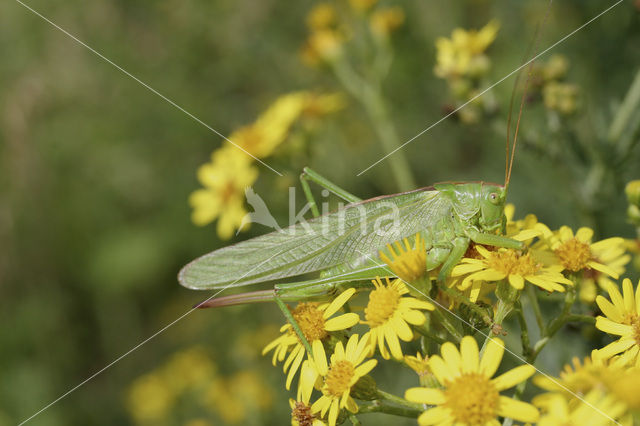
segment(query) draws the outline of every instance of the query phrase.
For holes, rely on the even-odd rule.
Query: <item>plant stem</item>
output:
[[[447,318],[440,309],[435,308],[434,313],[438,318],[441,324],[449,333],[456,341],[457,344],[462,338],[461,333],[457,329]]]
[[[403,417],[416,418],[424,411],[423,407],[418,409],[414,408],[401,407],[393,404],[391,404],[384,400],[375,400],[371,401],[359,402],[359,407],[358,414],[373,413],[379,412],[392,415],[400,416]]]
[[[526,285],[527,295],[532,306],[536,319],[537,324],[540,332],[540,335],[543,336],[547,333],[546,329],[546,325],[540,308],[535,290],[532,285]]]
[[[586,316],[570,314],[570,311],[576,299],[576,292],[575,287],[571,287],[567,291],[562,311],[560,315],[552,320],[546,329],[545,335],[539,340],[535,344],[528,360],[531,363],[533,363],[541,351],[549,341],[565,324],[571,320],[575,320],[584,321]]]
[[[628,127],[630,119],[640,104],[640,69],[636,74],[634,79],[627,93],[623,102],[618,109],[609,129],[607,136],[609,141],[613,143],[617,142],[621,137],[625,129]]]
[[[426,326],[426,321],[422,326],[416,327],[416,331],[417,331],[424,336],[440,344],[445,343],[447,339],[444,339],[438,336],[429,330]]]
[[[416,185],[406,156],[403,150],[399,149],[400,141],[395,128],[389,116],[387,107],[379,87],[362,78],[353,69],[342,57],[332,63],[334,73],[344,88],[361,103],[370,119],[377,134],[387,154],[394,153],[388,157],[391,171],[398,187],[402,191],[415,189]]]
[[[380,399],[388,401],[400,406],[407,408],[423,411],[424,409],[422,404],[416,403],[411,402],[405,399],[378,389],[377,392],[380,397]]]
[[[531,352],[530,341],[528,327],[524,313],[522,304],[519,300],[516,304],[515,310],[517,317],[521,330],[521,336],[522,354],[527,358]]]

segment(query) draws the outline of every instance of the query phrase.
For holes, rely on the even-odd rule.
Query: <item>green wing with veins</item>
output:
[[[421,189],[406,193],[380,197],[351,204],[338,211],[296,224],[282,230],[260,236],[214,251],[194,260],[181,270],[178,277],[181,284],[187,288],[204,290],[239,286],[296,276],[335,267],[345,270],[363,265],[368,256],[377,256],[379,250],[387,244],[415,234],[430,228],[444,215],[450,215],[450,202],[436,190]]]

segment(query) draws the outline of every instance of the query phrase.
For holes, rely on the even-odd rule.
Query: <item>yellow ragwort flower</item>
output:
[[[640,318],[640,290],[636,289],[635,296],[632,284],[629,279],[623,279],[623,294],[621,295],[615,285],[609,285],[608,290],[611,302],[600,296],[596,298],[596,302],[606,317],[598,316],[596,320],[596,328],[607,333],[620,336],[620,338],[601,349],[593,351],[592,357],[606,359],[619,354],[622,361],[628,364],[635,364],[636,367],[640,366]]]
[[[319,413],[323,419],[328,412],[327,418],[329,426],[335,426],[340,409],[345,408],[353,413],[358,412],[358,407],[350,394],[352,388],[360,378],[368,374],[377,365],[377,360],[373,359],[365,361],[368,355],[369,333],[360,337],[356,334],[351,335],[345,347],[341,341],[337,343],[328,363],[326,353],[321,341],[314,341],[313,348],[313,367],[322,381],[322,396],[312,404],[311,413]],[[308,385],[301,384],[301,387],[308,387]]]
[[[386,245],[391,258],[381,250],[379,254],[381,260],[386,263],[394,274],[405,282],[412,283],[421,278],[427,275],[426,254],[425,242],[420,233],[416,234],[413,248],[410,244],[407,238],[403,238],[404,247],[400,241],[395,242],[395,247],[391,244]]]
[[[579,91],[576,85],[568,83],[563,83],[552,81],[545,85],[542,91],[544,105],[548,109],[557,111],[562,114],[569,115],[576,111],[578,104],[578,97]]]
[[[387,277],[384,285],[379,277],[373,281],[375,288],[369,295],[369,300],[365,312],[365,319],[364,324],[368,324],[371,330],[371,335],[369,348],[372,356],[375,351],[377,345],[383,358],[390,359],[387,344],[393,358],[402,359],[403,355],[399,340],[407,342],[413,340],[413,333],[409,325],[422,325],[426,320],[426,316],[419,310],[435,310],[434,304],[411,297],[402,297],[410,291],[399,278],[391,282]]]
[[[405,355],[404,360],[405,364],[413,370],[419,377],[423,377],[432,374],[429,365],[429,356],[427,355],[422,356],[418,351],[415,356]]]
[[[434,71],[435,75],[442,78],[454,78],[466,76],[475,77],[484,73],[488,70],[489,64],[489,60],[483,53],[495,39],[499,28],[497,21],[491,21],[479,31],[475,30],[466,30],[458,28],[453,31],[451,38],[440,37],[436,41],[437,56]]]
[[[337,22],[337,12],[335,8],[331,3],[323,2],[314,5],[313,7],[307,15],[306,22],[308,27],[312,30],[322,30],[334,26]]]
[[[213,152],[211,162],[205,164],[199,168],[197,173],[199,181],[204,187],[193,192],[189,198],[189,204],[193,207],[192,220],[197,226],[203,226],[218,218],[217,232],[221,239],[228,239],[241,224],[244,217],[247,213],[244,207],[244,190],[253,184],[257,178],[258,172],[257,168],[253,166],[251,157],[237,148],[228,144]]]
[[[626,411],[625,404],[619,401],[614,397],[606,394],[599,390],[592,390],[580,399],[573,398],[568,399],[557,394],[550,398],[544,400],[544,404],[540,406],[543,414],[537,424],[539,426],[610,426],[616,424]]]
[[[452,277],[465,276],[460,285],[461,289],[465,290],[471,286],[472,294],[480,292],[480,287],[483,282],[492,282],[507,279],[511,286],[519,290],[523,289],[526,281],[550,292],[555,291],[564,292],[564,287],[560,284],[571,285],[573,283],[562,275],[562,266],[558,265],[546,266],[539,262],[530,254],[511,249],[502,249],[491,251],[480,245],[474,247],[483,258],[478,259],[472,258],[463,258],[459,264],[452,271]]]
[[[403,9],[399,6],[391,7],[377,10],[370,16],[370,25],[371,31],[375,34],[383,37],[387,37],[404,23],[405,17]]]
[[[546,404],[545,400],[558,395],[566,397],[570,397],[575,394],[580,395],[585,395],[594,389],[605,389],[610,378],[619,377],[626,369],[619,359],[604,360],[585,357],[582,362],[578,357],[574,357],[571,364],[566,364],[557,378],[553,378],[546,375],[536,375],[533,379],[534,384],[548,392],[535,397],[533,402],[537,405]]]
[[[358,323],[360,317],[355,313],[347,313],[331,318],[355,293],[355,288],[349,288],[343,292],[330,303],[321,304],[305,302],[298,305],[291,313],[298,324],[307,341],[311,344],[319,342],[329,337],[329,332],[348,329]],[[280,328],[281,335],[266,346],[261,353],[264,355],[274,349],[272,361],[274,365],[279,361],[285,360],[286,354],[290,352],[283,365],[284,372],[288,372],[286,383],[286,389],[290,388],[291,383],[303,360],[306,352],[304,346],[293,329],[292,325],[288,323]]]
[[[501,391],[508,389],[528,379],[536,371],[532,365],[522,365],[492,379],[500,364],[504,353],[504,344],[500,339],[494,338],[489,341],[481,360],[477,343],[473,337],[467,335],[461,340],[460,351],[453,343],[447,342],[441,346],[442,357],[437,355],[432,356],[429,363],[432,371],[442,388],[434,388],[420,387],[407,389],[405,399],[415,402],[434,406],[420,415],[418,421],[421,426],[453,424],[461,426],[499,425],[497,418],[501,416],[524,422],[535,422],[538,418],[538,410],[531,404],[500,395]]]

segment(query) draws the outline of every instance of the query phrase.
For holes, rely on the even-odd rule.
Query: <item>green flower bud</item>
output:
[[[351,395],[355,398],[367,401],[374,400],[379,398],[377,390],[377,386],[375,381],[370,375],[365,375],[358,380],[351,390]]]
[[[640,180],[634,180],[629,182],[626,186],[625,191],[629,204],[634,204],[632,205],[640,206]]]
[[[638,206],[633,204],[628,206],[627,213],[627,217],[629,222],[636,226],[640,226],[640,207],[638,207]]]

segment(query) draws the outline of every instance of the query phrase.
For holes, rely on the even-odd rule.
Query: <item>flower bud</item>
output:
[[[630,206],[629,204],[627,211],[627,215],[628,221],[632,224],[636,226],[640,226],[640,208],[636,205],[631,204]]]
[[[626,186],[625,191],[629,204],[634,204],[632,205],[640,206],[640,180],[634,180],[629,182]]]
[[[359,379],[353,387],[351,391],[351,395],[355,398],[367,401],[374,400],[379,398],[377,390],[377,386],[375,381],[370,375],[365,375]]]

